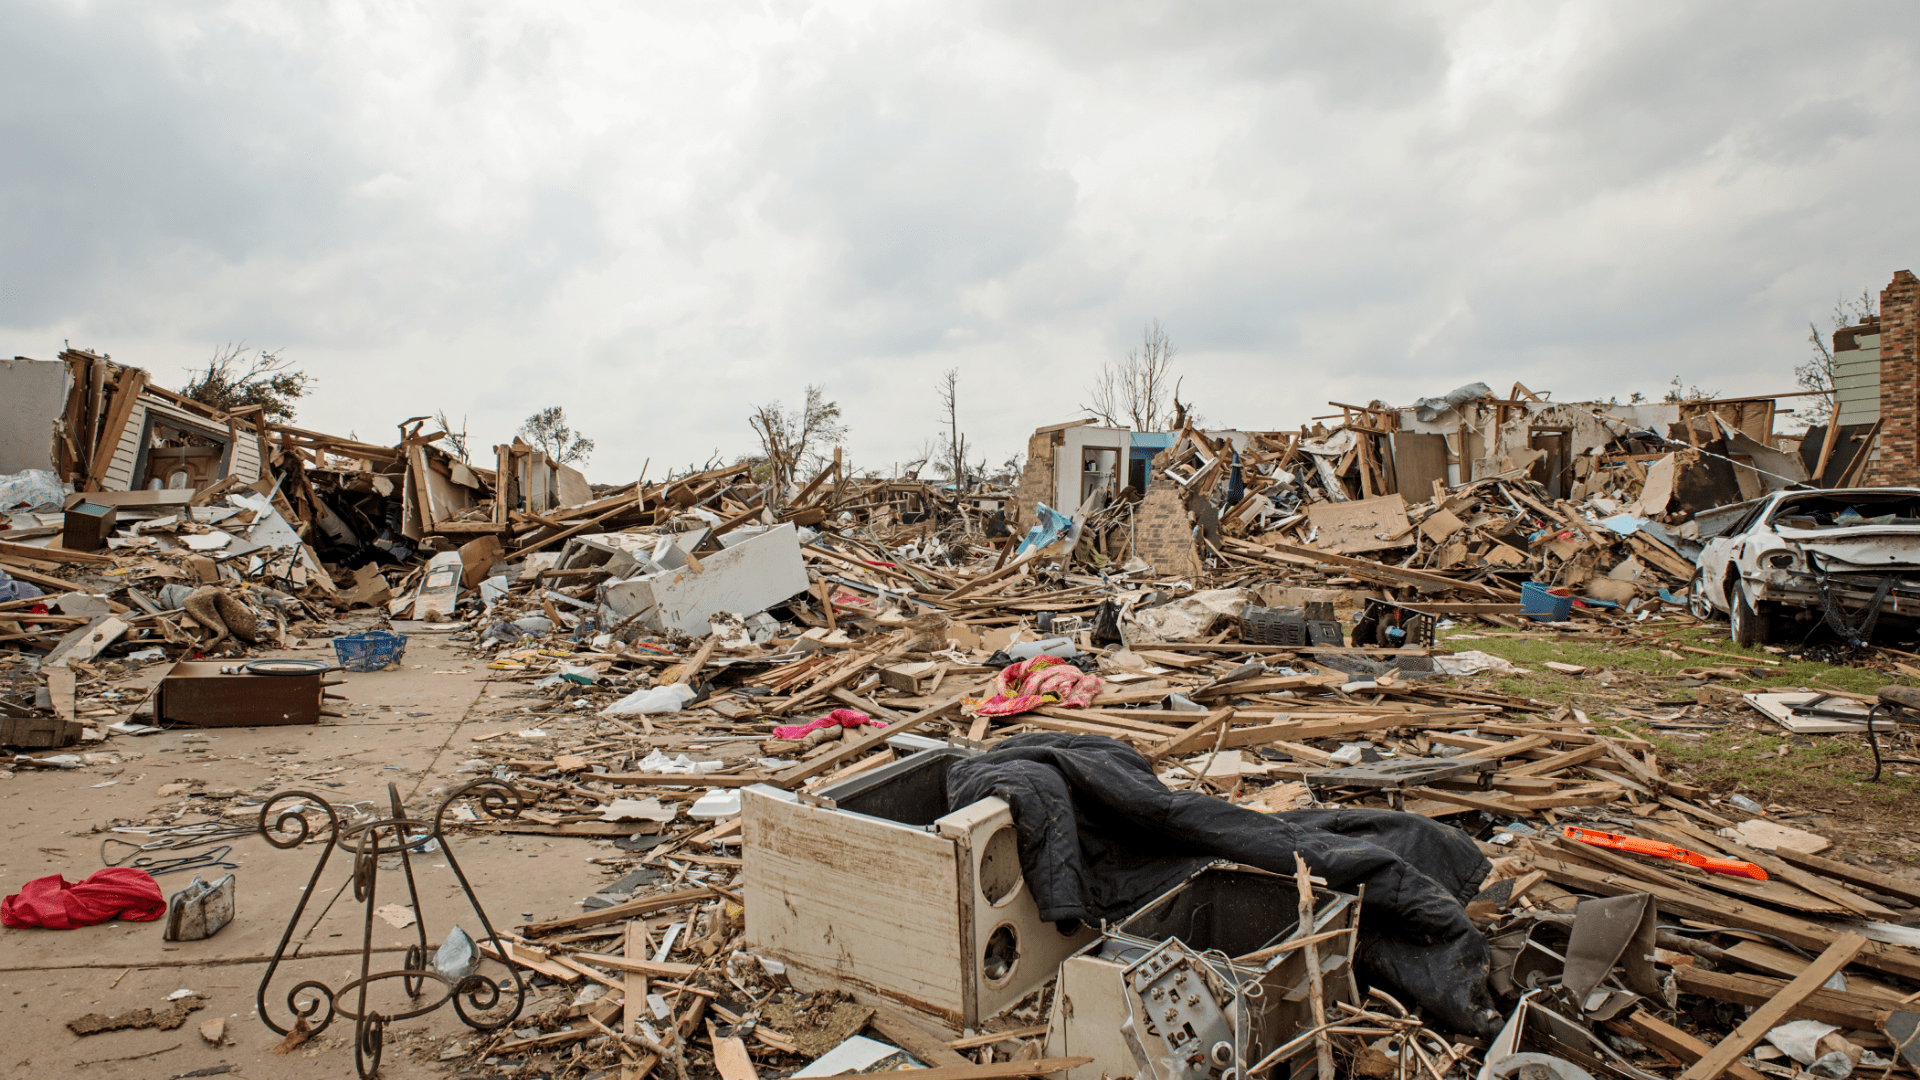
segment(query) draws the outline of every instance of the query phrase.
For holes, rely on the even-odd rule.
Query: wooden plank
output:
[[[1400,718],[1380,715],[1328,720],[1293,720],[1274,724],[1231,729],[1221,744],[1222,749],[1240,748],[1284,740],[1297,742],[1318,738],[1326,738],[1396,727],[1405,721]]]
[[[1692,965],[1679,965],[1673,969],[1679,988],[1683,991],[1701,994],[1714,999],[1752,1006],[1764,1005],[1780,995],[1788,984],[1786,980],[1755,975],[1704,970]],[[1836,991],[1822,987],[1811,993],[1788,1013],[1786,1017],[1810,1019],[1852,1030],[1875,1030],[1891,1011],[1895,1003],[1848,992]]]
[[[1216,710],[1206,715],[1203,720],[1186,731],[1154,747],[1147,755],[1150,760],[1158,760],[1171,756],[1183,755],[1215,741],[1217,729],[1229,723],[1236,711],[1229,707]]]
[[[1002,1041],[1027,1039],[1044,1035],[1048,1030],[1048,1025],[1040,1024],[1005,1031],[989,1032],[981,1035],[953,1040],[944,1045],[955,1051],[993,1045]]]
[[[73,563],[91,565],[112,565],[115,560],[110,554],[80,551],[56,546],[42,547],[28,544],[0,541],[0,554],[25,559],[56,563]]]
[[[1712,1049],[1709,1045],[1683,1030],[1661,1020],[1646,1010],[1638,1010],[1625,1021],[1641,1041],[1682,1061],[1690,1064],[1697,1061]],[[1729,1074],[1741,1080],[1769,1080],[1766,1076],[1750,1066],[1737,1062],[1728,1067]]]
[[[53,711],[64,721],[71,722],[76,721],[76,675],[70,668],[60,666],[47,668],[46,683]]]
[[[736,1037],[721,1037],[709,1020],[708,1025],[709,1036],[713,1049],[714,1066],[723,1080],[760,1080],[744,1041]]]
[[[1124,730],[1140,734],[1173,738],[1187,730],[1173,723],[1155,723],[1124,712],[1077,708],[1069,709],[1053,706],[1043,706],[1030,713],[1007,719],[1029,721],[1034,714],[1053,718],[1100,725],[1107,728]],[[1147,714],[1159,719],[1180,720],[1189,717],[1206,718],[1207,712],[1155,712]]]
[[[776,775],[769,783],[788,790],[813,777],[828,771],[885,745],[887,739],[899,734],[909,733],[938,718],[959,705],[961,698],[955,695],[869,735],[853,741],[837,751],[803,762]]]
[[[1809,855],[1781,848],[1772,853],[1780,860],[1794,866],[1913,904],[1920,905],[1920,882],[1900,878],[1837,860],[1815,855]]]
[[[1767,1032],[1787,1018],[1802,1002],[1864,949],[1868,943],[1864,937],[1844,932],[1804,971],[1765,1003],[1756,1008],[1731,1034],[1681,1074],[1679,1080],[1713,1080],[1760,1042]]]
[[[697,965],[683,963],[647,960],[607,954],[591,953],[576,953],[573,958],[583,963],[601,966],[625,972],[665,978],[680,979],[688,978],[697,972]]]
[[[516,555],[523,555],[539,550],[588,530],[620,514],[633,510],[631,502],[622,497],[614,508],[585,521],[539,540],[528,543],[516,549]]]
[[[712,888],[694,887],[660,895],[632,900],[595,911],[525,926],[522,931],[531,937],[585,928],[650,914],[692,902],[711,898],[718,894]]]
[[[973,1063],[914,1018],[889,1005],[876,1004],[874,1014],[868,1024],[883,1038],[932,1066],[965,1066]]]
[[[637,1032],[637,1023],[646,1017],[645,1000],[649,991],[648,978],[640,972],[628,971],[624,977],[621,1033],[625,1035]],[[625,958],[632,960],[644,960],[649,954],[649,943],[644,923],[636,920],[627,923],[623,944]],[[622,1071],[623,1080],[632,1080],[638,1074],[634,1066],[623,1064]],[[503,447],[502,457],[507,456]]]
[[[1465,758],[1500,760],[1511,757],[1518,757],[1530,751],[1546,746],[1550,740],[1544,735],[1533,735],[1490,746],[1473,749],[1457,756]]]
[[[1753,972],[1784,980],[1790,979],[1802,972],[1810,961],[1800,954],[1778,946],[1754,941],[1739,941],[1724,950],[1725,956]],[[1889,1009],[1904,1001],[1910,994],[1905,990],[1860,972],[1850,972],[1847,977],[1847,992],[1859,996],[1882,999]]]
[[[1601,870],[1535,853],[1530,859],[1535,867],[1547,870],[1552,881],[1565,887],[1598,896],[1611,896],[1642,891],[1652,893],[1660,902],[1663,914],[1705,922],[1712,925],[1761,927],[1797,948],[1823,950],[1836,939],[1832,926],[1726,897],[1704,895],[1696,891]],[[1869,942],[1854,961],[1858,964],[1910,980],[1920,979],[1920,953],[1906,947]]]
[[[773,778],[763,774],[658,774],[639,773],[635,774],[591,774],[593,782],[624,786],[699,787],[744,787],[759,783],[771,783]]]
[[[567,984],[581,981],[583,974],[554,962],[541,951],[520,946],[512,942],[506,942],[507,955],[503,956],[490,942],[480,942],[477,947],[482,954],[501,962],[513,964]]]
[[[1537,776],[1553,773],[1585,763],[1606,754],[1606,745],[1595,743],[1520,765],[1503,768],[1502,773],[1511,776]]]
[[[1093,1057],[1080,1056],[1021,1060],[981,1065],[977,1064],[938,1066],[922,1070],[912,1070],[915,1080],[1006,1080],[1019,1077],[1042,1076],[1075,1068],[1093,1062]],[[837,1077],[851,1077],[863,1075],[855,1072],[832,1074]]]

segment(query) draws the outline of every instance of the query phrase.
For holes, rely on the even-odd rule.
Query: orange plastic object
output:
[[[1709,857],[1667,843],[1571,826],[1564,826],[1563,833],[1567,838],[1591,845],[1636,854],[1670,859],[1692,865],[1708,872],[1743,877],[1759,881],[1769,880],[1766,871],[1758,865],[1748,862]]]

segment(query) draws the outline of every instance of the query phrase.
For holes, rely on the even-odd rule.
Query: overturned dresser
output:
[[[974,751],[905,738],[894,749],[918,752],[812,793],[794,793],[759,784],[741,792],[747,947],[787,965],[790,979],[801,988],[839,988],[892,1001],[956,1029],[971,1028],[1013,1005],[1053,977],[1064,959],[1096,939],[1097,931],[1083,927],[1066,934],[1042,919],[1021,870],[1011,812],[1004,800],[990,798],[947,812],[946,771]]]

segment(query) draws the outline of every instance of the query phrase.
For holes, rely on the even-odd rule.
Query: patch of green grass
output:
[[[1886,767],[1878,784],[1861,783],[1872,770],[1872,754],[1858,737],[1776,734],[1741,725],[1691,738],[1640,725],[1623,725],[1654,744],[1661,763],[1684,774],[1688,781],[1722,794],[1736,791],[1763,802],[1774,802],[1849,816],[1848,804],[1867,817],[1899,810],[1920,792],[1920,778],[1895,776],[1895,767]]]
[[[1900,681],[1874,669],[1801,660],[1735,645],[1720,626],[1692,626],[1653,643],[1619,643],[1574,633],[1564,634],[1536,631],[1525,634],[1509,630],[1462,626],[1439,632],[1438,645],[1458,651],[1480,650],[1531,670],[1531,674],[1519,676],[1484,675],[1501,692],[1585,709],[1626,688],[1668,700],[1691,699],[1695,690],[1670,677],[1692,668],[1725,668],[1741,672],[1739,679],[1712,678],[1712,685],[1743,692],[1771,686],[1790,686],[1872,695],[1879,687]],[[1563,675],[1543,667],[1549,660],[1588,668],[1581,675]],[[1679,650],[1683,644],[1721,655],[1705,655]],[[1602,686],[1601,672],[1622,676]],[[1660,624],[1649,624],[1646,633],[1660,633]],[[1777,667],[1757,662],[1776,661]]]

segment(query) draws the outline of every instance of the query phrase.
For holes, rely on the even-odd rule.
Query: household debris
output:
[[[408,811],[287,784],[278,798],[182,783],[139,840],[199,847],[219,840],[186,807],[282,826],[379,834],[376,876],[468,834],[582,839],[605,883],[508,925],[450,927],[436,946],[413,902],[374,911],[419,950],[406,978],[499,990],[499,1016],[445,1047],[441,1060],[498,1071],[749,1076],[919,1064],[955,1077],[1268,1075],[1706,1077],[1896,1067],[1920,958],[1904,929],[1920,887],[1840,858],[1784,809],[1686,784],[1625,721],[1700,727],[1748,706],[1725,686],[1785,661],[1679,644],[1698,552],[1770,493],[1821,471],[1776,447],[1771,399],[1616,406],[1470,388],[1405,409],[1343,406],[1337,423],[1291,432],[1129,432],[1077,423],[1042,429],[1016,491],[851,476],[837,464],[780,488],[744,463],[598,489],[523,443],[497,447],[489,469],[458,458],[411,420],[393,448],[175,407],[250,444],[255,466],[169,488],[111,491],[84,454],[0,486],[25,493],[0,553],[7,658],[0,719],[31,739],[17,768],[85,775],[96,763],[46,752],[159,723],[326,724],[325,671],[249,669],[263,655],[310,641],[371,680],[426,638],[526,704],[450,744],[472,782]],[[1591,717],[1499,682],[1533,670],[1439,636],[1455,619],[1599,648],[1695,655],[1681,704]],[[1883,715],[1803,715],[1805,688],[1780,688],[1758,700],[1784,717],[1850,725],[1816,737],[1909,736]],[[1912,657],[1864,634],[1835,657],[1889,671]],[[233,695],[227,720],[180,706],[194,679]],[[268,996],[289,1050],[321,1033]],[[82,432],[104,433],[133,369],[106,368],[107,412]],[[1601,663],[1540,662],[1553,678],[1608,680]],[[194,449],[193,435],[162,427],[147,449]],[[1858,480],[1870,441],[1857,439],[1838,478]]]

